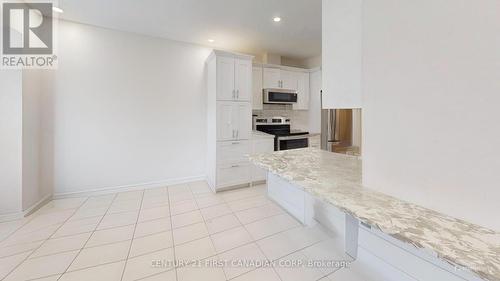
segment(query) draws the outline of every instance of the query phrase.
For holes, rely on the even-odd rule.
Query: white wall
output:
[[[362,108],[362,90],[361,86],[362,62],[362,5],[364,0],[322,0],[322,72],[323,108],[330,109],[341,109]]]
[[[44,182],[53,184],[55,194],[92,190],[96,189],[159,182],[167,182],[189,179],[205,175],[206,124],[205,85],[205,60],[211,51],[206,48],[168,40],[159,39],[61,21],[59,35],[59,68],[55,73],[53,95],[46,98],[47,109],[43,116],[44,140],[43,150],[53,152],[44,156]]]
[[[42,133],[41,128],[42,118],[42,99],[46,93],[44,85],[49,81],[45,81],[46,76],[46,71],[42,70],[23,70],[22,93],[22,141],[23,145],[22,154],[22,201],[23,211],[31,207],[42,199],[51,194],[52,190],[52,186],[41,184],[41,153]]]
[[[318,56],[312,57],[304,60],[304,66],[307,68],[311,68],[309,69],[320,67],[322,66],[322,56],[320,55]]]
[[[499,128],[500,116],[500,1],[494,0],[423,0],[419,1],[367,0],[364,5],[363,68],[364,106],[363,110],[364,132],[364,185],[410,201],[499,231],[500,195],[500,132]]]
[[[22,176],[21,172],[22,160],[22,75],[21,71],[13,70],[0,70],[0,83],[1,87],[0,96],[0,215],[20,212],[22,208],[21,203],[21,194]]]

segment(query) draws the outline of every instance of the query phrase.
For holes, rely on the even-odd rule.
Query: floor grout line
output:
[[[130,258],[131,247],[134,239],[146,237],[169,231],[171,232],[172,243],[172,247],[174,254],[174,261],[176,258],[175,247],[177,247],[201,239],[210,238],[211,245],[215,249],[213,244],[212,237],[217,234],[237,228],[243,227],[247,233],[250,233],[246,227],[249,224],[276,216],[283,215],[283,213],[276,214],[260,218],[256,220],[243,224],[235,213],[256,208],[274,203],[272,201],[258,206],[254,206],[241,210],[235,211],[226,203],[251,199],[260,196],[264,196],[262,194],[241,198],[234,200],[221,202],[213,205],[200,208],[196,196],[193,200],[197,209],[183,213],[172,215],[169,188],[166,187],[169,215],[166,217],[139,222],[140,212],[145,209],[142,207],[145,196],[145,190],[142,190],[141,203],[141,207],[138,212],[137,216],[136,223],[127,225],[112,227],[105,230],[127,226],[134,225],[134,229],[126,259],[115,261],[69,271],[68,270],[71,265],[83,249],[93,248],[123,242],[128,240],[121,241],[117,241],[85,248],[85,246],[97,230],[96,229],[106,215],[111,214],[107,212],[111,207],[119,193],[116,193],[111,203],[109,204],[106,213],[101,218],[82,248],[79,251],[66,270],[62,273],[60,277],[67,272],[73,272],[104,265],[126,261],[122,273],[122,279],[128,262]],[[173,228],[172,217],[192,212],[199,211],[201,214],[201,210],[217,206],[224,204],[229,208],[231,212],[208,219],[211,220],[231,215],[235,216],[240,225],[231,228],[216,232],[210,233],[206,236],[175,245],[174,235],[173,234],[174,230],[190,226],[197,223],[185,225],[181,227]],[[162,231],[156,233],[152,233],[139,237],[134,237],[138,224],[156,220],[160,221],[166,218],[170,220],[170,230]],[[221,252],[215,251],[214,255],[204,258],[205,259],[216,257],[240,247],[252,244],[256,244],[260,252],[264,253],[257,242],[270,237],[290,230],[299,228],[300,226],[293,227],[256,239],[252,237],[252,241]],[[69,218],[65,220],[61,226],[54,231],[48,239],[45,239],[40,246],[41,247],[47,240],[51,239],[56,232],[71,219],[76,212],[91,198],[89,196],[73,213]],[[275,259],[273,261],[279,260],[284,257],[298,252],[322,242],[325,240],[321,240],[314,243]],[[181,267],[174,266],[173,268],[151,275],[139,278],[139,280],[164,273],[175,269],[176,280],[178,278],[177,269]],[[223,270],[226,280],[231,280],[239,277],[254,271],[262,267],[258,267],[251,270],[228,279],[225,271]],[[157,249],[153,251],[139,255],[136,257],[171,248]],[[89,232],[82,232],[64,236],[56,237],[59,238],[83,234]],[[203,215],[201,215],[202,219],[199,223],[203,222],[207,228],[207,221]],[[72,251],[64,251],[42,256],[41,257]],[[194,194],[190,185],[188,185],[189,191],[193,196]],[[320,279],[333,274],[335,271],[324,275]],[[273,267],[275,274],[281,279],[275,268]],[[34,250],[27,250],[32,251],[31,256],[39,247]],[[265,260],[271,261],[264,254]],[[168,207],[164,205],[156,207]],[[129,212],[134,211],[124,211],[120,213]],[[54,273],[52,276],[59,275]]]
[[[211,236],[209,232],[205,218],[201,213],[201,209],[200,212],[205,228],[207,231],[210,243],[216,254],[217,258],[219,258],[219,254],[218,254],[214,244]],[[226,272],[225,271],[223,267],[222,269],[221,269],[224,275],[226,280],[228,280]],[[198,208],[199,208],[198,202],[199,201],[195,200],[195,203]],[[191,188],[190,186],[190,191],[192,192]],[[227,207],[231,210],[229,206]],[[216,205],[214,206],[219,206],[217,205]],[[225,204],[227,205],[226,202]],[[203,239],[202,237],[201,239]],[[209,256],[208,258],[210,258]],[[206,257],[205,259],[207,259]]]
[[[135,232],[137,228],[137,224],[138,224],[141,212],[141,209],[137,214],[136,222],[134,226],[134,229],[132,234],[132,238],[130,242],[129,248],[124,266],[122,272],[122,274],[120,280],[124,280],[123,279],[127,265],[132,247],[134,240]],[[140,204],[142,207],[142,204],[144,197],[145,190],[142,190],[141,197],[141,204]]]
[[[171,229],[171,233],[173,252],[173,261],[174,263],[173,270],[175,270],[175,279],[176,281],[178,280],[178,276],[177,269],[175,262],[177,257],[176,256],[174,234],[172,220],[172,211],[171,207],[170,196],[169,188],[167,185],[167,191],[166,189],[167,194],[167,198],[169,203],[169,220]],[[190,190],[189,184],[188,187]]]
[[[85,242],[84,244],[75,256],[71,262],[65,270],[59,277],[57,280],[59,280],[69,269],[74,262],[78,257],[81,252],[85,247],[85,246],[90,240],[94,234],[96,230],[104,218],[106,216],[109,209],[116,198],[117,197],[117,193],[113,198],[106,211],[94,228],[91,235],[89,237]]]
[[[80,205],[79,207],[74,210],[73,214],[68,217],[55,231],[36,248],[11,270],[6,274],[4,278],[0,279],[3,280],[4,280],[10,275],[20,266],[27,260],[28,260],[30,256],[43,246],[62,226],[63,225],[74,215],[83,204],[89,200],[89,197],[87,197]],[[35,211],[34,215],[36,213]]]
[[[45,206],[45,205],[41,207],[38,210],[31,214],[27,217],[22,217],[24,218],[18,219],[21,220],[26,219],[26,221],[5,237],[1,239],[0,240],[0,244],[16,233],[19,230],[30,222],[34,219],[39,216],[38,211]],[[12,221],[8,221],[11,222],[18,221],[18,220],[14,220]],[[6,223],[8,223],[7,221]],[[27,219],[28,218],[30,219]]]
[[[261,252],[266,259],[268,261],[269,261],[268,257],[267,257],[262,249],[257,242],[258,241],[258,239],[255,243],[260,252]],[[281,277],[278,273],[274,267],[273,265],[272,267],[273,271],[280,280],[283,281]],[[249,233],[247,228],[242,224],[246,231]],[[239,222],[241,223],[240,219],[235,215]],[[256,268],[253,270],[257,270],[259,268]],[[250,272],[252,272],[251,270]]]

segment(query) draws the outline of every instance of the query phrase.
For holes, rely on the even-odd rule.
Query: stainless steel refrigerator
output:
[[[361,155],[361,109],[321,109],[321,148],[328,151],[356,155]]]

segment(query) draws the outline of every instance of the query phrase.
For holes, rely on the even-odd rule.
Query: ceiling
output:
[[[166,38],[208,46],[258,55],[267,52],[298,59],[313,57],[321,54],[321,0],[59,0],[60,6],[65,12],[60,17],[69,20],[119,30]],[[276,16],[282,17],[282,21],[277,23],[272,20]],[[209,43],[207,39],[215,39],[214,43]]]

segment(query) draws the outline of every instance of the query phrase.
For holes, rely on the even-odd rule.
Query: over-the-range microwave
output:
[[[295,90],[279,89],[264,89],[263,92],[263,103],[266,104],[292,104],[297,103],[297,93]]]

